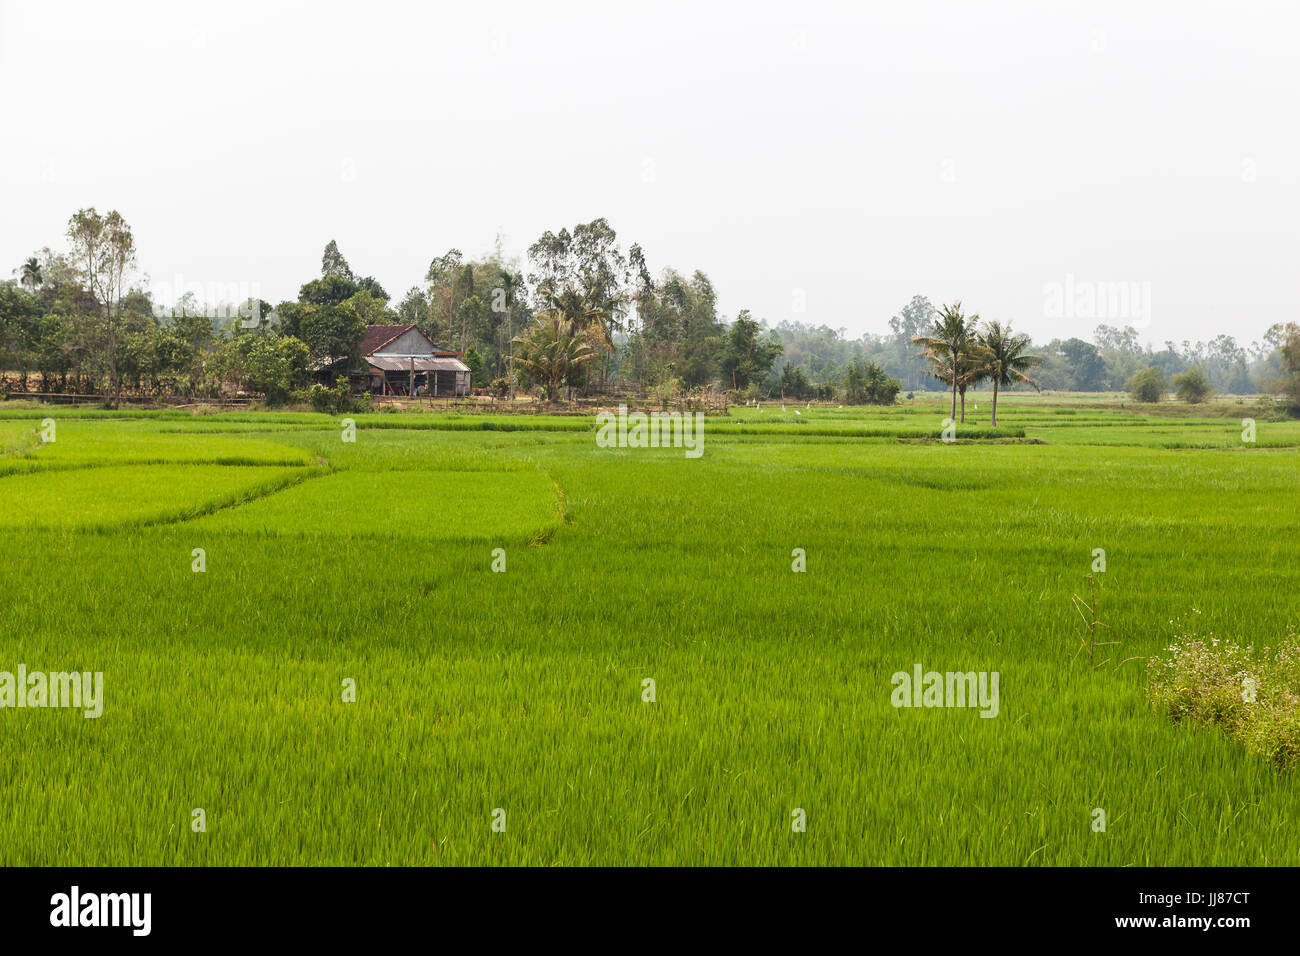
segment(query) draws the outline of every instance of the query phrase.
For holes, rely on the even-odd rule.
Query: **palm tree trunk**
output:
[[[960,423],[964,425],[965,415],[965,398],[966,392],[964,388],[960,390],[961,404],[961,410]]]
[[[997,427],[996,415],[997,410],[998,390],[998,381],[994,377],[993,382],[992,409],[991,418],[991,426],[995,428]]]
[[[951,421],[955,423],[956,419],[957,403],[957,388],[956,377],[954,373],[954,379],[952,389],[952,404],[950,416]]]

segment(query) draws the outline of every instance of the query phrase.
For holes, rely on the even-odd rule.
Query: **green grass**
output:
[[[438,428],[437,414],[359,416],[356,444],[344,444],[334,418],[286,413],[82,415],[58,409],[55,445],[24,446],[30,415],[0,408],[0,439],[20,442],[0,463],[0,670],[104,670],[105,715],[94,721],[68,710],[0,709],[0,862],[7,864],[594,864],[1295,865],[1300,862],[1300,785],[1216,729],[1172,723],[1149,706],[1145,660],[1193,630],[1262,646],[1300,618],[1300,513],[1292,503],[1300,452],[1297,424],[1259,420],[1256,445],[1240,442],[1240,416],[1013,394],[999,405],[999,427],[1043,444],[978,439],[950,446],[931,439],[947,410],[940,395],[887,409],[800,408],[801,414],[733,409],[741,424],[709,419],[702,459],[686,459],[680,449],[597,449],[591,419],[556,418],[577,431]],[[924,669],[1000,672],[1000,711],[893,708],[891,674]],[[1069,596],[1082,591],[1095,547],[1107,550],[1099,610],[1122,666],[1092,670],[1074,660],[1079,622]],[[970,430],[989,426],[984,395],[969,407]],[[207,810],[207,833],[190,832],[194,807]],[[790,831],[793,808],[807,811],[807,833]],[[790,571],[794,548],[806,550],[807,573]],[[192,549],[206,550],[207,572],[192,572]],[[1096,807],[1107,811],[1107,832],[1091,832]],[[356,681],[357,703],[340,699],[344,679]],[[506,549],[506,573],[491,571],[496,547]],[[491,830],[496,807],[506,809],[506,833]],[[641,702],[644,679],[655,680],[656,702]]]
[[[222,510],[194,522],[195,531],[334,537],[377,539],[371,547],[387,551],[386,543],[407,538],[393,549],[393,558],[420,548],[420,542],[477,541],[503,545],[550,537],[563,519],[554,483],[541,471],[514,471],[498,473],[458,471],[410,472],[343,471],[250,503],[242,508]]]
[[[0,457],[12,455],[25,451],[36,445],[39,440],[36,424],[22,421],[0,421]]]
[[[0,489],[6,503],[0,515],[0,527],[6,531],[26,529],[65,529],[98,530],[171,522],[248,502],[290,486],[306,475],[307,469],[165,465],[154,467],[129,465],[80,470],[36,471],[4,477]]]
[[[70,421],[56,422],[55,440],[42,445],[32,458],[43,463],[91,465],[184,463],[226,465],[307,465],[312,457],[302,449],[287,444],[233,435],[210,435],[198,430],[182,431],[160,431],[155,423],[147,421]]]

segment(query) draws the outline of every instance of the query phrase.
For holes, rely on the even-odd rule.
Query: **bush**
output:
[[[662,408],[667,408],[681,396],[684,384],[680,378],[670,377],[649,389],[650,397],[653,403],[657,404]]]
[[[333,414],[348,412],[362,412],[370,410],[370,396],[368,392],[358,398],[354,398],[351,394],[349,383],[345,378],[339,377],[333,389],[315,383],[307,392],[306,399],[315,411]]]
[[[866,404],[881,405],[893,405],[901,388],[901,382],[888,376],[882,368],[874,362],[863,364],[861,359],[857,359],[849,368],[845,376],[846,403],[856,405]]]
[[[1208,400],[1213,394],[1213,390],[1204,372],[1198,367],[1193,366],[1182,373],[1173,376],[1172,383],[1179,399],[1190,404],[1196,404]]]
[[[1281,359],[1280,377],[1270,387],[1281,394],[1285,404],[1291,414],[1300,416],[1300,324],[1289,322],[1283,327],[1283,338],[1279,348]]]
[[[783,369],[779,381],[779,393],[782,398],[807,399],[812,395],[812,385],[803,366],[797,366],[787,363]]]
[[[1273,650],[1266,646],[1257,654],[1252,647],[1193,637],[1169,647],[1169,658],[1155,657],[1148,663],[1149,693],[1152,703],[1175,723],[1187,720],[1204,726],[1217,725],[1228,735],[1281,770],[1300,764],[1300,641],[1293,630]]]
[[[284,403],[306,379],[309,355],[308,346],[298,339],[273,332],[247,332],[215,345],[207,359],[207,370],[220,380],[231,383],[236,389],[245,389],[264,394],[269,407]]]
[[[1167,386],[1163,370],[1158,366],[1151,366],[1146,369],[1134,374],[1128,381],[1125,386],[1130,392],[1135,401],[1145,403],[1154,403],[1159,402],[1167,390]]]

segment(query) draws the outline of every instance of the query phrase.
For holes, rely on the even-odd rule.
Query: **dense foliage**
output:
[[[81,209],[68,221],[66,252],[42,249],[14,270],[14,278],[0,284],[0,385],[4,390],[83,393],[209,396],[250,391],[277,402],[304,388],[313,376],[326,383],[356,354],[367,324],[413,323],[438,344],[465,356],[476,389],[500,382],[553,400],[604,391],[660,396],[702,389],[730,391],[738,401],[765,397],[887,404],[901,391],[940,389],[950,392],[953,418],[963,418],[966,390],[981,385],[1109,392],[1146,382],[1149,396],[1156,369],[1189,401],[1202,401],[1213,393],[1281,392],[1300,408],[1300,333],[1294,325],[1277,325],[1247,349],[1225,334],[1207,343],[1141,345],[1135,329],[1098,325],[1091,342],[1075,337],[1034,345],[1003,326],[960,314],[960,303],[938,309],[918,294],[888,321],[889,333],[848,338],[844,330],[784,320],[773,326],[743,308],[730,320],[719,313],[717,291],[704,271],[651,270],[644,249],[633,243],[625,253],[613,228],[603,218],[541,235],[520,263],[497,250],[475,259],[454,248],[432,259],[423,279],[395,302],[375,277],[356,274],[333,239],[322,254],[321,274],[303,283],[296,299],[275,305],[252,296],[237,302],[206,302],[191,288],[173,302],[161,301],[135,273],[136,245],[129,226],[116,210],[103,215]],[[989,359],[989,335],[1012,352]]]

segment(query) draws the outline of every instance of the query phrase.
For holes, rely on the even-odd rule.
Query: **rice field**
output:
[[[1189,633],[1264,645],[1300,619],[1300,423],[1257,418],[1255,442],[1241,440],[1250,404],[1139,410],[1116,397],[1011,396],[1001,401],[996,432],[981,395],[953,444],[938,440],[947,404],[936,395],[881,409],[765,406],[707,419],[702,458],[675,448],[598,448],[592,418],[435,413],[355,415],[355,442],[327,415],[246,412],[209,415],[0,407],[0,671],[104,672],[103,716],[50,707],[0,708],[0,863],[7,865],[485,864],[1300,865],[1300,786],[1215,730],[1168,722],[1148,704],[1145,660]],[[896,675],[922,671],[999,674],[998,708],[896,706]],[[1070,596],[1085,595],[1098,548],[1106,552],[1097,608],[1111,662],[1095,669],[1076,656],[1081,622]],[[44,418],[57,424],[55,441],[42,441]]]

